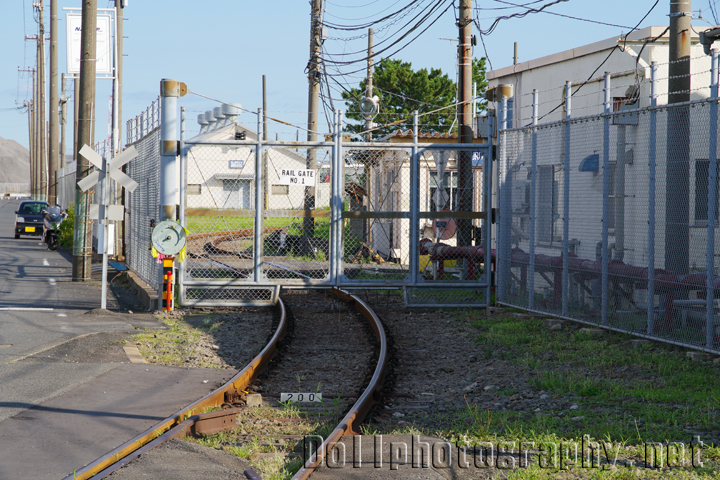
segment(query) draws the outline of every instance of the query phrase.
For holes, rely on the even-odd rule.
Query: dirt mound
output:
[[[27,149],[15,141],[6,139],[0,137],[0,183],[30,183],[29,151]]]

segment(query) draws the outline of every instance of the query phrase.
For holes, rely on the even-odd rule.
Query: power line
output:
[[[557,16],[585,22],[627,29],[631,28],[631,27],[594,20],[553,12],[550,11],[538,10],[538,12],[544,13]],[[524,5],[517,4],[503,0],[494,0],[497,2],[510,5],[516,7],[524,7]]]
[[[489,28],[486,30],[481,30],[478,23],[478,28],[482,35],[490,35],[495,29],[499,23],[503,20],[508,20],[514,18],[522,18],[532,13],[541,13],[544,9],[559,3],[566,2],[570,0],[555,0],[549,3],[548,3],[537,9],[531,8],[523,12],[515,13],[508,15],[504,15],[496,18]]]
[[[612,48],[607,56],[590,75],[589,77],[572,92],[571,96],[575,96],[580,90],[584,86],[592,79],[597,72],[607,61],[616,49],[621,49],[618,43]],[[638,29],[639,25],[646,19],[659,3],[659,0],[656,1],[646,14],[642,18],[623,38],[623,42],[626,42],[628,35]],[[554,112],[564,104],[564,100],[549,112],[541,116],[538,120],[541,120]]]
[[[412,33],[423,25],[433,14],[439,10],[441,6],[446,0],[438,0],[434,7],[416,24],[396,40],[386,47],[375,52],[374,57],[379,56],[386,52],[406,38]],[[453,6],[451,2],[444,10],[421,31],[404,45],[386,57],[391,57],[408,46],[418,38],[441,18],[447,10]],[[340,65],[350,65],[355,63],[367,61],[368,57],[366,54],[364,57],[349,61],[336,61],[332,60],[329,62]],[[341,54],[344,55],[352,55],[350,54]],[[354,52],[357,54],[361,52]]]

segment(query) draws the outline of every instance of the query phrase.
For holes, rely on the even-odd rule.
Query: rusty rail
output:
[[[281,310],[281,320],[277,330],[270,342],[260,354],[247,367],[224,386],[151,428],[80,470],[74,475],[70,475],[63,480],[96,478],[101,479],[133,460],[143,453],[171,439],[180,439],[201,434],[207,435],[235,427],[235,416],[240,412],[240,408],[231,408],[220,411],[192,415],[193,410],[225,403],[226,392],[234,393],[244,390],[250,383],[255,373],[259,371],[273,355],[278,342],[285,332],[285,307],[280,298],[278,303]],[[354,435],[359,433],[359,426],[374,402],[382,386],[388,356],[387,349],[387,339],[381,322],[372,309],[358,297],[337,288],[331,290],[332,294],[349,304],[353,304],[368,321],[380,345],[377,364],[371,380],[363,393],[334,430],[305,464],[295,475],[292,480],[306,480],[322,462],[328,449],[345,435]]]
[[[388,356],[387,347],[387,339],[382,325],[379,319],[372,309],[359,298],[343,290],[333,289],[334,294],[339,298],[348,303],[353,303],[363,316],[368,320],[380,345],[380,349],[376,368],[369,384],[363,393],[339,424],[299,471],[293,476],[292,480],[306,480],[322,462],[329,448],[336,443],[345,435],[354,435],[359,433],[359,426],[375,400],[375,395],[381,389]]]
[[[271,339],[261,352],[247,366],[224,385],[187,407],[166,418],[147,430],[103,456],[64,478],[64,480],[84,480],[93,477],[102,478],[147,450],[181,434],[176,427],[197,421],[198,417],[197,412],[207,408],[219,407],[227,402],[226,397],[236,396],[248,386],[256,374],[273,358],[278,344],[285,334],[287,326],[287,319],[286,310],[283,302],[278,299],[278,307],[280,311],[280,320],[277,328]],[[227,414],[227,410],[203,415],[209,416],[221,414]],[[168,435],[174,431],[175,435]],[[186,432],[184,427],[181,432]]]

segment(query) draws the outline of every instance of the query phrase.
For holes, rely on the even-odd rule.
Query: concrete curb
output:
[[[146,311],[153,311],[158,309],[158,299],[157,292],[151,288],[131,270],[127,270],[127,276],[130,283],[129,289],[137,296],[141,304]]]

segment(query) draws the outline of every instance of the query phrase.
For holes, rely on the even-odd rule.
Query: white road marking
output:
[[[55,286],[56,284],[56,280],[52,278],[49,278],[48,281],[50,285]]]
[[[52,311],[55,309],[51,308],[35,308],[15,307],[0,307],[0,311]]]
[[[67,317],[67,314],[61,313],[57,314],[58,317]]]
[[[49,261],[48,263],[47,259],[43,258],[43,266],[50,266]]]

